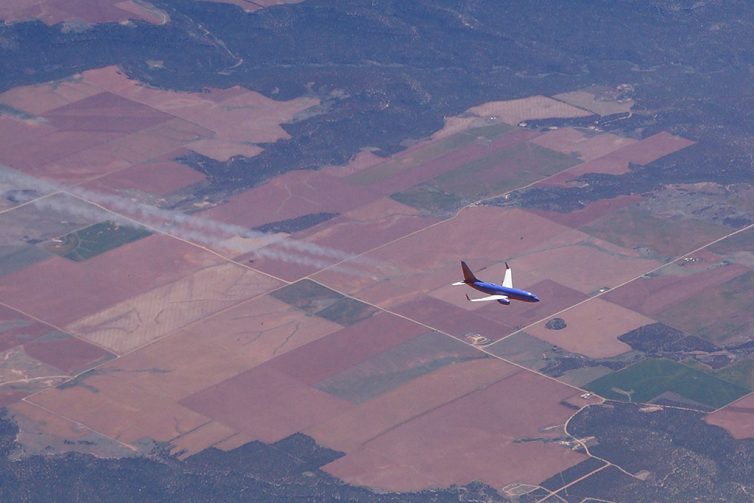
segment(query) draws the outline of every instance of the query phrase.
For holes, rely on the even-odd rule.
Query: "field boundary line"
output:
[[[81,422],[55,411],[49,409],[45,406],[28,399],[34,395],[29,395],[21,400],[48,413],[55,417],[59,417],[77,426],[93,432],[101,436],[112,440],[134,452],[139,452],[137,448],[114,437],[103,433]]]
[[[754,228],[754,223],[727,234],[684,254],[680,255],[673,259],[643,273],[619,284],[605,291],[597,293],[585,299],[516,330],[500,339],[486,345],[484,347],[490,347],[512,336],[559,315],[599,297],[603,296],[644,277],[650,274],[654,273],[679,261],[703,250],[719,242],[738,234]]]

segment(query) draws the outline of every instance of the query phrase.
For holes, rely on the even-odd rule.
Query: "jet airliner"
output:
[[[477,279],[465,262],[461,261],[461,265],[464,277],[464,281],[452,283],[454,286],[465,285],[489,295],[486,297],[472,299],[466,294],[466,299],[472,302],[491,301],[496,301],[501,304],[508,305],[511,303],[511,299],[527,302],[538,302],[541,300],[534,294],[524,290],[513,288],[512,275],[512,271],[506,261],[506,271],[502,285],[487,282]]]

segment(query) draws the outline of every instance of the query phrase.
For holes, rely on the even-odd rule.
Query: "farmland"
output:
[[[617,373],[599,379],[589,384],[587,388],[594,391],[607,398],[618,399],[626,399],[637,402],[649,402],[668,392],[677,394],[685,398],[708,406],[714,409],[722,406],[748,393],[747,388],[732,384],[695,370],[666,360],[648,360]]]
[[[230,452],[253,441],[274,444],[300,432],[343,454],[322,469],[349,482],[394,492],[482,481],[499,490],[516,480],[533,486],[589,459],[558,444],[565,438],[561,426],[576,411],[602,399],[583,394],[586,389],[605,398],[647,401],[663,396],[717,408],[749,391],[701,371],[663,360],[645,359],[619,337],[662,319],[672,325],[672,310],[684,305],[670,300],[666,311],[645,308],[635,290],[648,270],[678,276],[692,286],[746,274],[735,264],[726,277],[664,264],[668,257],[720,236],[722,226],[707,235],[681,228],[679,235],[693,234],[697,240],[675,249],[626,234],[608,233],[613,218],[636,219],[636,199],[598,207],[586,217],[473,204],[522,186],[546,184],[633,144],[631,139],[579,132],[558,135],[533,131],[481,116],[473,120],[448,123],[450,128],[383,161],[353,160],[353,168],[285,173],[201,210],[201,218],[181,217],[185,224],[217,233],[215,241],[196,243],[194,231],[146,232],[133,221],[158,229],[152,205],[185,205],[193,190],[200,190],[209,172],[185,172],[185,149],[174,160],[161,148],[134,158],[128,149],[111,151],[129,165],[109,172],[82,172],[86,192],[76,193],[76,205],[96,204],[94,212],[66,228],[50,222],[27,246],[51,254],[9,269],[4,295],[8,306],[52,322],[70,349],[50,361],[43,336],[25,346],[29,377],[60,374],[58,387],[25,389],[4,398],[28,429],[36,408],[86,426],[102,448],[113,449],[103,438],[142,453],[152,441],[168,443],[176,457],[187,460],[213,446]],[[531,306],[468,305],[451,282],[459,278],[458,258],[468,260],[482,277],[502,278],[505,260],[515,264],[517,284],[527,285],[548,300]],[[132,135],[174,120],[161,114],[195,112],[160,102],[155,90],[140,94],[120,76],[95,71],[84,78],[162,111],[153,113],[131,104],[133,121],[114,121],[114,134]],[[73,128],[70,117],[99,119],[98,101],[48,111],[51,127]],[[569,108],[541,108],[550,101],[538,99],[511,104],[516,118],[541,117],[544,110],[580,114]],[[28,289],[36,281],[64,285],[79,296],[38,302],[40,291]],[[75,285],[82,270],[113,287],[108,296]],[[439,452],[448,449],[476,460],[463,466],[443,460]],[[520,459],[518,465],[490,470],[499,456]],[[228,104],[244,94],[240,89],[212,99]],[[662,382],[637,379],[646,367],[655,370]],[[240,228],[276,238],[232,237]],[[656,227],[648,218],[633,234],[642,236]],[[553,331],[548,323],[558,312],[566,327]],[[509,407],[488,409],[485,403],[517,404],[515,416]],[[453,204],[418,195],[447,194]],[[421,430],[424,444],[406,451]],[[139,201],[132,209],[118,198],[126,196]],[[204,142],[182,146],[206,153]],[[53,360],[63,374],[43,365]],[[503,103],[489,109],[508,114]],[[630,398],[613,390],[627,388]]]
[[[751,79],[717,67],[711,50],[729,46],[710,26],[738,31],[700,6],[693,24],[673,9],[555,7],[544,17],[523,4],[447,9],[434,2],[207,1],[101,2],[36,0],[0,7],[0,53],[0,201],[0,403],[9,414],[0,420],[0,436],[16,461],[0,460],[19,481],[48,469],[58,477],[60,456],[89,468],[132,469],[156,495],[166,479],[183,491],[194,476],[203,497],[213,477],[232,497],[249,490],[272,500],[365,497],[388,501],[546,499],[599,496],[644,490],[675,470],[635,432],[664,432],[662,448],[681,457],[668,439],[680,439],[702,459],[728,459],[695,444],[673,425],[719,437],[721,445],[747,453],[753,380],[754,273],[748,118],[731,120],[740,110],[704,81]],[[515,285],[540,295],[540,303],[467,302],[458,261],[465,260],[480,278],[500,283],[510,263]],[[594,27],[591,36],[610,42],[586,55],[562,29],[580,24]],[[636,39],[652,16],[674,21],[643,46]],[[704,479],[738,497],[726,465]],[[703,55],[670,50],[692,30]],[[606,420],[636,430],[612,436]]]

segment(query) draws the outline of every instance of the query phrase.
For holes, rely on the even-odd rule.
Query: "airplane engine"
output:
[[[500,299],[496,301],[503,305],[510,305],[511,301],[508,299]]]

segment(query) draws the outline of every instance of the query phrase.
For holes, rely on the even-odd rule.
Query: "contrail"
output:
[[[208,245],[217,245],[219,241],[236,236],[257,241],[249,249],[245,250],[257,256],[279,260],[285,262],[318,267],[326,267],[333,264],[323,259],[345,260],[355,258],[352,254],[339,250],[314,244],[287,238],[274,234],[256,231],[237,225],[224,223],[204,217],[185,214],[178,211],[159,208],[112,194],[107,194],[37,178],[24,174],[7,167],[0,166],[0,181],[8,182],[20,188],[34,190],[40,193],[60,192],[69,194],[86,202],[92,202],[112,211],[123,212],[126,216],[110,213],[78,202],[52,198],[42,198],[33,202],[35,205],[97,221],[106,218],[124,226],[138,227],[173,235],[186,240]],[[134,215],[138,216],[139,220],[129,217]]]

